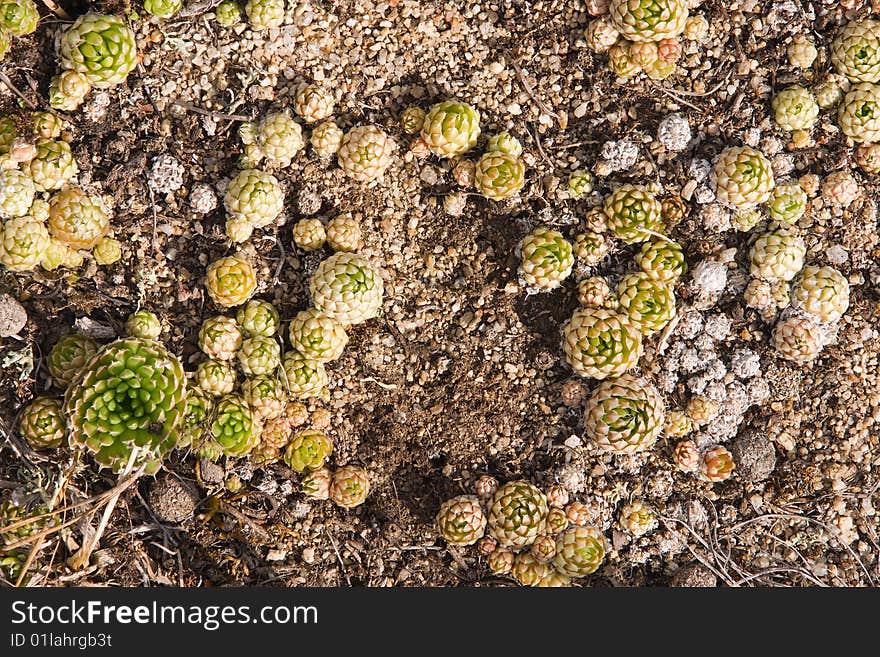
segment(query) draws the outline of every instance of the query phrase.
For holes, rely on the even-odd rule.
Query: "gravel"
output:
[[[763,481],[771,475],[776,465],[776,452],[771,441],[765,436],[749,430],[731,442],[730,449],[734,459],[738,476],[745,482],[752,483]]]
[[[22,305],[13,297],[5,293],[0,295],[0,337],[10,337],[17,336],[24,328],[28,320],[28,316],[26,311]]]
[[[174,523],[181,523],[192,517],[199,499],[198,493],[189,485],[185,483],[175,476],[170,474],[157,478],[153,483],[147,497],[148,503],[158,519],[165,522]]]

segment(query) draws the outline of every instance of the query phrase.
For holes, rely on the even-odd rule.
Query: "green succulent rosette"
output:
[[[50,374],[60,387],[67,387],[96,353],[98,349],[97,343],[90,338],[81,334],[73,333],[61,337],[52,348],[47,359],[47,364]]]
[[[607,197],[604,202],[603,209],[607,218],[607,225],[615,236],[628,244],[650,240],[652,232],[658,232],[662,230],[661,216],[661,204],[655,197],[646,190],[630,185],[624,185]]]
[[[381,310],[384,292],[384,284],[378,270],[363,256],[346,252],[338,252],[321,262],[310,281],[309,287],[314,307],[345,326],[361,323],[376,316]]]
[[[366,499],[370,490],[369,480],[366,470],[358,466],[348,465],[338,469],[333,473],[329,493],[330,499],[335,503],[344,508],[351,508],[361,505]]]
[[[665,240],[654,240],[643,243],[635,258],[636,263],[643,272],[652,278],[670,283],[676,282],[687,270],[687,266],[681,245],[676,242]]]
[[[487,525],[487,518],[481,506],[479,498],[473,495],[463,495],[445,501],[441,505],[436,517],[436,523],[440,534],[448,544],[462,546],[472,545],[484,536]]]
[[[787,224],[795,224],[805,214],[808,201],[807,193],[796,183],[786,183],[775,186],[768,203],[768,210],[771,218],[776,221]]]
[[[160,18],[170,18],[176,14],[183,7],[183,0],[144,0],[143,5],[146,12],[153,16]]]
[[[282,369],[284,373],[285,384],[292,399],[305,399],[321,396],[325,390],[328,383],[328,377],[323,363],[307,357],[297,351],[287,351],[282,358]]]
[[[596,571],[603,561],[609,549],[607,541],[599,529],[594,527],[572,526],[560,533],[556,540],[556,553],[552,561],[553,567],[559,572],[570,577],[583,577]]]
[[[228,361],[232,359],[240,349],[243,341],[242,332],[238,323],[232,318],[220,315],[209,318],[203,321],[199,331],[198,342],[200,350],[212,359]]]
[[[846,76],[850,81],[875,83],[880,81],[880,21],[869,19],[850,21],[840,30],[832,42],[830,50],[830,59],[839,72]]]
[[[300,473],[316,470],[324,466],[325,462],[332,452],[333,448],[332,442],[321,431],[307,430],[296,434],[286,448],[284,456],[285,463],[293,470]]]
[[[237,354],[240,367],[247,376],[267,375],[273,373],[281,363],[281,353],[279,344],[273,337],[256,336],[245,340]]]
[[[39,18],[39,13],[34,0],[0,0],[0,29],[15,37],[25,36],[36,31]]]
[[[723,150],[716,159],[710,173],[710,181],[714,186],[717,199],[720,203],[738,210],[750,208],[767,201],[775,185],[771,163],[762,153],[748,146],[742,147],[729,147]]]
[[[236,314],[236,320],[247,337],[263,336],[270,337],[277,333],[280,324],[279,313],[272,304],[264,300],[254,299],[245,304]]]
[[[260,439],[260,425],[258,419],[246,403],[243,398],[237,395],[228,395],[219,400],[215,408],[210,428],[211,438],[226,456],[239,457],[246,455],[256,447]]]
[[[64,412],[67,418],[71,446],[87,449],[99,465],[120,473],[143,465],[148,474],[156,473],[165,457],[177,443],[180,423],[185,410],[187,389],[185,376],[181,362],[160,343],[139,338],[123,338],[102,347],[69,386],[64,398]]]
[[[584,413],[584,434],[595,441],[603,450],[615,453],[632,453],[646,450],[653,445],[663,428],[665,419],[665,407],[662,399],[655,387],[644,379],[630,374],[625,374],[617,378],[605,380],[594,390],[587,402]]]
[[[546,497],[542,491],[528,481],[518,480],[502,484],[492,497],[488,504],[489,511],[487,520],[488,532],[502,547],[521,548],[531,544],[544,529],[549,509]]]
[[[41,396],[34,399],[23,412],[19,424],[19,430],[21,434],[34,449],[46,449],[59,447],[64,439],[66,429],[66,425],[60,401],[51,397]]]
[[[125,324],[126,332],[132,337],[157,340],[162,331],[162,325],[160,319],[155,313],[145,310],[140,310],[130,315]]]
[[[567,324],[563,327],[563,349],[566,360],[575,372],[584,377],[603,379],[619,375],[636,366],[643,350],[641,331],[630,320],[627,315],[598,307],[587,307],[576,310]]]
[[[680,35],[684,30],[688,15],[688,7],[685,0],[611,0],[609,4],[609,14],[613,25],[624,38],[633,42],[655,42]]]
[[[499,200],[512,197],[518,194],[525,184],[525,165],[519,157],[510,154],[490,151],[481,156],[476,165],[474,181],[477,189],[488,198],[495,200]]]
[[[186,403],[176,446],[180,448],[199,445],[202,441],[212,414],[214,403],[210,396],[200,388],[196,386],[188,386],[187,392]]]
[[[421,136],[433,153],[442,158],[450,157],[463,154],[475,145],[480,133],[480,114],[478,110],[469,104],[456,100],[448,100],[433,105],[426,115],[421,128]]]
[[[519,249],[521,261],[519,269],[519,274],[527,286],[542,291],[552,290],[558,287],[570,274],[574,265],[574,257],[571,245],[559,231],[540,228],[526,235]]]
[[[14,272],[31,271],[41,264],[49,247],[50,237],[43,223],[35,220],[31,217],[27,216],[6,220],[0,227],[0,263],[7,269]]]
[[[663,329],[675,317],[676,307],[674,292],[671,286],[666,282],[653,278],[643,271],[625,276],[618,285],[617,292],[619,303],[619,311],[626,314],[632,323],[641,331],[644,336],[649,336]]]
[[[79,18],[58,37],[58,52],[62,67],[85,75],[94,87],[100,89],[112,87],[122,83],[137,63],[137,53],[135,35],[121,17],[90,12]]]

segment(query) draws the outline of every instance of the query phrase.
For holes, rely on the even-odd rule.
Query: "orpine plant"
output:
[[[264,227],[274,222],[283,209],[284,201],[284,195],[278,180],[270,174],[256,169],[246,169],[241,171],[233,178],[225,195],[224,200],[226,208],[232,217],[246,221],[257,227]]]
[[[20,217],[27,214],[35,198],[36,190],[33,181],[29,175],[17,169],[0,170],[0,218],[5,219]]]
[[[609,3],[610,17],[613,25],[625,39],[635,42],[656,42],[666,38],[675,37],[684,31],[688,13],[687,3],[683,0],[613,0]]]
[[[477,496],[463,495],[445,501],[440,507],[436,517],[436,522],[441,536],[451,545],[465,546],[474,544],[484,536],[487,525],[487,519]]]
[[[71,333],[60,338],[52,348],[47,359],[47,364],[52,377],[60,387],[67,387],[97,352],[98,346],[96,342],[89,337],[76,333]]]
[[[64,439],[66,430],[66,424],[63,416],[61,403],[56,399],[41,395],[33,400],[22,413],[19,423],[19,430],[21,434],[34,449],[43,449],[59,447]]]
[[[644,242],[635,257],[636,263],[642,271],[652,278],[661,281],[672,283],[676,282],[687,270],[687,266],[682,248],[678,243],[663,239]]]
[[[661,205],[654,196],[645,190],[631,185],[625,185],[604,199],[604,209],[607,219],[607,225],[616,237],[629,244],[646,241],[651,238],[651,233],[661,230]]]
[[[323,467],[333,450],[332,442],[321,431],[307,430],[297,433],[287,446],[284,457],[285,463],[293,470],[300,473],[316,470]]]
[[[345,508],[353,508],[365,502],[370,490],[369,480],[366,470],[358,466],[347,465],[338,469],[333,473],[329,491],[330,500]]]
[[[69,187],[55,194],[50,201],[48,228],[52,236],[72,248],[87,250],[93,248],[109,229],[109,218],[102,208],[99,198],[88,194],[76,187]]]
[[[819,107],[815,98],[810,91],[800,85],[793,85],[782,90],[774,97],[771,104],[775,120],[780,127],[789,131],[811,129],[817,120],[819,112]]]
[[[838,33],[831,44],[830,59],[838,71],[854,82],[864,82],[875,83],[880,81],[880,22],[872,19],[865,19],[848,22]]]
[[[637,272],[624,277],[618,285],[617,292],[620,312],[626,314],[629,319],[646,337],[663,329],[675,317],[676,307],[674,292],[670,284],[664,281],[653,278],[644,272]]]
[[[225,361],[232,360],[241,347],[243,339],[241,328],[235,319],[220,315],[204,320],[199,330],[198,343],[199,349],[210,358]]]
[[[43,223],[35,220],[31,217],[26,216],[7,220],[0,227],[0,263],[10,271],[31,271],[44,261],[50,242],[50,237]]]
[[[36,5],[32,0],[0,0],[0,30],[17,37],[28,35],[36,31],[39,15]]]
[[[636,365],[642,353],[642,337],[639,330],[626,315],[602,308],[587,307],[576,310],[567,324],[563,327],[563,348],[566,360],[575,372],[585,377],[601,379],[620,375]]]
[[[432,152],[442,158],[451,157],[465,153],[475,145],[480,133],[480,115],[477,109],[466,103],[456,100],[448,100],[436,104],[430,108],[422,123],[421,136]]]
[[[271,337],[277,333],[280,323],[278,311],[271,303],[258,299],[250,301],[237,311],[236,318],[239,326],[247,337],[254,337],[258,336]]]
[[[762,234],[753,245],[749,253],[750,267],[751,276],[771,281],[778,280],[789,281],[802,269],[806,252],[806,245],[801,237],[788,228],[781,227]]]
[[[574,262],[571,244],[557,231],[544,228],[539,228],[528,234],[523,240],[519,248],[521,261],[519,272],[527,287],[543,291],[551,290],[558,287],[562,282],[571,273]]]
[[[849,307],[849,284],[846,278],[837,270],[828,266],[807,266],[801,272],[794,285],[791,299],[793,306],[816,317],[822,322],[828,323],[838,321]]]
[[[716,196],[720,202],[736,209],[750,208],[767,201],[775,184],[771,164],[762,153],[748,146],[742,147],[729,147],[723,150],[716,159],[710,174],[710,179],[715,188]]]
[[[359,182],[368,182],[380,177],[391,164],[394,151],[396,147],[395,142],[383,131],[375,125],[366,125],[353,128],[343,137],[337,156],[339,165],[348,176]]]
[[[880,85],[868,83],[861,83],[853,86],[845,95],[838,111],[838,122],[843,132],[854,141],[858,143],[871,143],[880,141]]]
[[[572,526],[560,533],[556,541],[556,553],[552,562],[555,569],[565,575],[572,577],[582,577],[595,572],[602,563],[609,548],[606,540],[599,529],[594,527],[578,526]]]
[[[323,363],[307,357],[296,351],[288,351],[282,357],[282,367],[284,374],[284,382],[292,399],[306,399],[320,396],[326,388],[328,381],[328,377]]]
[[[478,161],[476,165],[474,182],[478,190],[487,197],[496,200],[514,197],[525,185],[525,166],[522,160],[514,155],[497,152],[486,152]]]
[[[80,17],[68,28],[60,34],[58,41],[58,52],[62,67],[86,76],[94,87],[101,89],[115,86],[124,82],[130,71],[135,67],[137,60],[136,40],[134,34],[121,17],[90,12]]]
[[[125,338],[111,343],[101,348],[70,385],[65,395],[64,412],[68,419],[70,445],[83,448],[91,453],[97,463],[118,473],[143,465],[147,473],[155,473],[164,458],[177,442],[180,422],[186,408],[186,380],[181,362],[159,342],[137,338]]]
[[[329,257],[319,265],[309,284],[310,293],[315,308],[344,325],[358,324],[376,316],[382,308],[384,285],[378,270],[364,257],[352,253],[340,252]]]
[[[223,454],[233,457],[238,457],[246,455],[259,443],[260,433],[260,426],[258,418],[241,397],[236,395],[227,395],[217,403],[210,429],[213,440],[220,448]]]
[[[162,325],[160,320],[156,314],[150,311],[144,310],[138,310],[127,318],[125,326],[127,334],[132,337],[141,338],[152,340],[158,339],[162,331]]]
[[[616,453],[631,453],[643,451],[651,447],[664,427],[665,411],[663,400],[654,386],[644,379],[630,374],[625,374],[617,378],[604,381],[594,390],[587,402],[584,413],[584,432],[604,450]]]
[[[549,508],[544,493],[532,484],[524,480],[518,480],[505,483],[499,487],[489,502],[488,525],[488,532],[502,547],[521,548],[530,544],[544,529]]]
[[[256,273],[253,267],[243,256],[233,255],[218,259],[208,266],[206,276],[206,287],[209,295],[216,304],[226,307],[231,307],[243,304],[253,296],[256,288]]]
[[[348,336],[343,325],[328,315],[312,308],[300,312],[291,320],[289,328],[289,337],[292,348],[308,357],[318,361],[329,361],[337,359],[342,353],[348,341]]]
[[[281,364],[281,355],[279,343],[272,337],[257,336],[244,340],[237,354],[239,364],[245,374],[251,376],[272,374]]]

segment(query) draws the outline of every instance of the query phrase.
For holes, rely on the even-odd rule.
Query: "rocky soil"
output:
[[[0,340],[0,415],[6,440],[0,451],[0,485],[10,496],[23,489],[52,491],[65,474],[73,502],[113,487],[114,477],[62,453],[35,453],[14,435],[21,406],[47,387],[43,357],[59,336],[74,329],[112,337],[137,307],[155,311],[165,324],[164,341],[194,370],[200,321],[218,312],[200,284],[207,263],[235,250],[225,236],[223,206],[206,215],[194,213],[187,196],[202,182],[221,194],[242,152],[235,120],[289,105],[298,83],[313,80],[337,94],[336,120],[343,127],[375,122],[400,145],[394,163],[379,181],[361,186],[307,148],[281,176],[287,190],[286,210],[277,226],[258,231],[247,247],[258,266],[258,296],[275,302],[285,321],[308,304],[306,281],[319,260],[293,246],[290,227],[302,217],[354,212],[364,229],[365,254],[381,264],[387,292],[381,317],[353,328],[344,356],[330,364],[330,397],[311,406],[311,421],[333,437],[337,463],[358,463],[370,472],[373,488],[367,503],[350,511],[303,497],[291,472],[281,463],[259,468],[245,459],[210,463],[178,450],[157,478],[146,478],[124,494],[90,566],[74,572],[64,560],[82,542],[83,523],[71,525],[40,553],[32,584],[403,586],[494,586],[514,583],[491,574],[475,549],[447,549],[432,522],[441,501],[470,491],[480,474],[566,486],[573,497],[591,503],[613,548],[604,566],[577,585],[871,585],[880,582],[880,476],[880,242],[877,219],[880,185],[852,164],[852,151],[830,113],[823,111],[809,147],[794,151],[770,115],[770,98],[782,85],[820,81],[830,69],[827,47],[839,24],[872,11],[867,1],[765,2],[754,0],[692,2],[711,27],[703,43],[687,42],[677,74],[661,82],[618,79],[582,38],[590,17],[586,2],[362,0],[290,2],[285,26],[262,33],[218,26],[209,0],[193,2],[173,20],[134,22],[143,60],[124,86],[91,94],[82,109],[69,116],[81,182],[95,186],[113,206],[113,233],[123,244],[123,259],[110,266],[0,276],[0,290],[22,303],[29,321]],[[695,383],[668,355],[697,341],[727,368],[717,380],[730,386],[733,355],[747,348],[756,354],[769,397],[730,420],[737,475],[714,485],[677,471],[670,456],[675,441],[662,438],[648,453],[625,457],[603,454],[582,436],[582,404],[594,382],[576,377],[562,359],[559,329],[577,305],[577,275],[555,292],[529,295],[517,281],[517,244],[531,228],[550,224],[573,238],[590,206],[622,182],[655,185],[661,198],[683,198],[686,215],[669,233],[683,244],[690,267],[711,256],[728,262],[728,286],[721,298],[701,307],[686,277],[678,290],[681,319],[664,350],[654,337],[642,369],[662,388],[670,408],[684,407]],[[726,144],[760,145],[782,177],[851,169],[861,196],[845,210],[814,197],[803,221],[808,263],[833,264],[849,278],[853,296],[835,341],[811,364],[800,366],[776,358],[769,341],[772,327],[742,302],[751,234],[719,229],[692,161],[713,158]],[[485,136],[507,129],[522,141],[528,166],[527,185],[519,200],[497,203],[473,194],[459,217],[445,213],[443,198],[456,188],[447,163],[414,156],[397,120],[403,108],[458,97],[480,107]],[[44,108],[55,61],[51,41],[61,21],[43,5],[39,32],[16,42],[1,67],[29,104]],[[597,195],[575,202],[563,192],[569,172],[614,159],[614,143],[631,142],[637,159],[597,180]],[[619,507],[636,498],[650,504],[660,520],[656,529],[636,538],[618,524]],[[167,195],[150,192],[152,161],[167,152],[183,164],[183,187]],[[694,136],[684,151],[672,152],[657,138],[660,121],[673,112],[686,117]],[[784,48],[798,33],[812,37],[820,57],[807,73],[788,66]],[[613,281],[632,269],[632,247],[620,247],[595,271]],[[6,113],[20,112],[22,101],[0,83],[0,100]],[[15,310],[0,309],[0,325],[15,323]]]

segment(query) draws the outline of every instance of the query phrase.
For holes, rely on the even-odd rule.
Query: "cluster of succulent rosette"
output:
[[[103,468],[108,468],[117,473],[129,473],[139,468],[148,473],[156,472],[164,459],[178,443],[186,401],[186,381],[181,361],[158,340],[162,327],[157,316],[147,311],[139,311],[130,317],[126,325],[127,336],[103,345],[84,335],[76,333],[67,334],[58,340],[46,359],[54,390],[63,391],[63,396],[42,395],[35,398],[20,414],[19,433],[35,450],[65,447],[86,452]]]
[[[108,89],[123,83],[137,64],[137,47],[134,33],[122,16],[90,12],[81,16],[72,24],[62,30],[57,39],[57,49],[61,72],[52,78],[49,90],[49,104],[55,109],[70,112],[76,110],[84,101],[91,89]]]
[[[757,310],[766,321],[772,321],[782,313],[774,332],[773,342],[778,356],[799,363],[809,362],[817,357],[834,331],[834,323],[838,321],[849,305],[849,283],[839,271],[829,266],[804,266],[808,248],[796,224],[808,210],[808,194],[799,182],[775,182],[770,162],[764,155],[751,147],[729,147],[722,151],[716,159],[712,169],[711,178],[718,200],[736,211],[734,223],[740,230],[749,231],[763,220],[759,207],[765,203],[769,222],[765,230],[754,240],[749,251],[749,271],[752,277],[744,292],[746,305]]]
[[[223,455],[234,458],[249,456],[257,463],[264,464],[282,459],[292,469],[303,476],[303,490],[308,496],[332,499],[342,506],[351,507],[363,502],[369,489],[366,471],[349,465],[332,473],[325,465],[333,450],[332,441],[321,431],[302,427],[309,416],[303,401],[326,395],[327,376],[325,363],[339,356],[347,343],[345,328],[334,319],[312,308],[298,313],[287,327],[291,349],[282,355],[279,341],[281,326],[279,314],[273,305],[263,300],[251,300],[239,308],[235,317],[219,315],[206,319],[199,330],[198,344],[207,359],[200,363],[194,375],[194,384],[189,390],[182,443],[189,445],[203,458],[215,460]],[[346,480],[351,484],[321,489],[319,483],[323,477],[329,482]],[[238,370],[244,377],[240,383]]]
[[[241,163],[243,167],[232,179],[224,198],[228,215],[225,233],[234,242],[244,242],[251,236],[253,229],[273,225],[283,210],[285,193],[278,179],[269,172],[256,168],[261,164],[268,169],[287,168],[297,154],[304,149],[306,143],[302,125],[294,118],[288,109],[266,114],[260,121],[244,122],[238,131],[245,147]],[[291,107],[306,124],[314,126],[308,141],[320,158],[337,157],[337,162],[346,175],[359,182],[368,182],[380,178],[393,160],[395,142],[376,125],[361,125],[344,132],[331,118],[335,104],[332,94],[320,85],[302,83],[297,90]]]
[[[25,119],[27,126],[22,128],[12,117],[0,118],[0,249],[0,262],[6,269],[16,272],[31,271],[40,266],[49,271],[62,267],[74,268],[81,265],[88,251],[100,266],[112,264],[121,258],[121,244],[109,236],[110,218],[100,197],[75,185],[78,167],[66,135],[67,126],[59,117],[47,112],[34,112]]]
[[[318,220],[303,220],[294,229],[294,243],[306,250],[317,250],[329,241],[337,252],[320,262],[309,282],[311,306],[298,312],[287,327],[289,350],[282,354],[279,338],[279,314],[269,302],[251,299],[256,288],[256,272],[246,257],[240,254],[224,257],[209,265],[205,282],[210,296],[220,307],[240,307],[235,318],[220,315],[205,320],[199,332],[199,347],[208,358],[199,365],[194,377],[199,391],[192,394],[194,434],[204,430],[204,418],[213,413],[212,432],[188,438],[203,457],[240,456],[253,452],[258,461],[267,462],[281,458],[294,470],[303,474],[303,491],[314,498],[332,499],[345,508],[362,503],[370,487],[364,469],[349,465],[331,473],[324,465],[332,450],[332,442],[320,432],[307,430],[292,434],[305,411],[301,401],[327,396],[328,377],[325,364],[340,357],[348,342],[347,328],[374,318],[381,310],[385,288],[379,271],[367,258],[352,251],[361,245],[360,225],[349,215],[341,215],[325,226]],[[246,379],[239,388],[234,359]]]
[[[708,30],[708,24],[703,16],[689,16],[687,0],[611,0],[596,6],[606,10],[588,25],[584,35],[588,47],[596,53],[607,53],[609,68],[620,78],[629,78],[644,72],[651,80],[663,80],[674,73],[682,52],[680,37],[696,41],[702,40]]]
[[[544,492],[527,480],[516,480],[501,484],[491,476],[483,475],[476,483],[475,494],[457,496],[442,503],[436,516],[437,530],[448,545],[464,547],[476,544],[488,567],[494,574],[510,576],[522,586],[553,587],[571,586],[571,580],[593,574],[602,564],[611,546],[600,529],[591,525],[583,504],[576,501],[569,502],[568,492],[560,486],[554,486]]]
[[[400,115],[400,123],[404,132],[411,136],[410,151],[417,157],[425,157],[430,154],[448,161],[456,183],[463,189],[475,187],[482,195],[495,201],[516,197],[525,185],[525,164],[521,156],[523,151],[521,143],[509,132],[501,132],[488,138],[485,152],[475,161],[464,156],[477,145],[481,132],[479,110],[468,103],[455,99],[449,99],[435,104],[426,111],[416,106],[409,107]],[[466,203],[466,193],[456,191],[445,198],[446,209],[451,214],[460,214]]]
[[[63,391],[63,396],[39,395],[20,414],[19,433],[37,451],[65,447],[87,451],[99,466],[117,473],[130,473],[139,468],[153,475],[174,448],[187,448],[206,459],[250,457],[260,465],[281,459],[303,477],[303,493],[312,497],[331,500],[348,509],[363,503],[370,489],[366,470],[350,464],[332,471],[325,466],[332,452],[332,441],[320,431],[300,427],[308,421],[308,410],[301,401],[323,394],[327,378],[323,363],[338,354],[346,339],[344,329],[311,310],[301,312],[290,324],[291,341],[309,356],[293,349],[282,356],[276,336],[281,321],[273,305],[256,299],[239,308],[235,318],[219,315],[203,321],[197,343],[207,359],[200,363],[190,382],[179,359],[158,341],[163,329],[159,318],[150,311],[137,311],[125,323],[127,336],[102,346],[87,336],[71,332],[57,341],[46,360],[54,387]],[[240,385],[237,369],[244,375]]]
[[[39,20],[39,14],[36,3],[32,0],[0,0],[0,61],[5,56],[11,45],[13,38],[26,36],[36,31]]]
[[[848,22],[836,34],[830,46],[830,59],[837,73],[829,73],[811,88],[801,84],[791,85],[778,92],[772,100],[772,109],[776,123],[784,130],[790,132],[792,144],[797,148],[809,146],[811,142],[810,132],[817,120],[821,110],[837,110],[837,121],[842,132],[856,144],[855,161],[868,174],[880,174],[880,20],[865,18]],[[793,41],[788,48],[788,58],[791,65],[798,69],[810,69],[816,59],[818,51],[810,41],[802,37]]]
[[[520,244],[519,278],[528,292],[543,292],[555,289],[575,270],[584,274],[578,285],[578,297],[582,304],[564,326],[562,346],[566,362],[580,376],[601,381],[588,400],[584,415],[586,435],[604,450],[618,454],[646,450],[655,442],[663,427],[665,408],[660,394],[648,380],[628,372],[636,367],[643,352],[643,339],[662,331],[676,315],[674,286],[687,267],[681,246],[663,235],[662,205],[648,189],[625,184],[606,197],[602,206],[589,210],[585,222],[586,230],[576,235],[573,245],[559,231],[541,227],[529,233]],[[607,279],[593,275],[595,267],[608,255],[614,238],[625,244],[639,244],[634,260],[639,270],[624,276],[613,291]],[[585,172],[574,172],[569,188],[579,196],[592,191],[592,181]]]

